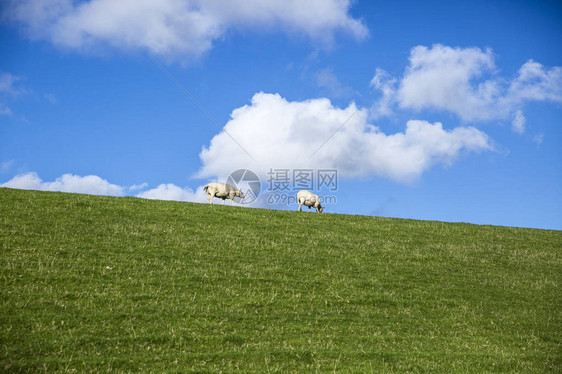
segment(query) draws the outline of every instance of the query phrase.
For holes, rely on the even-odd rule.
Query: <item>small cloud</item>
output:
[[[320,54],[320,50],[316,48],[316,49],[313,50],[307,55],[305,60],[309,63],[313,63],[318,62]]]
[[[519,134],[523,134],[525,131],[525,125],[526,119],[521,110],[517,110],[514,116],[514,118],[512,122],[512,127],[513,131]]]
[[[375,209],[369,213],[370,215],[377,216],[389,216],[391,213],[392,207],[398,204],[399,200],[395,197],[391,196],[384,201]]]
[[[0,103],[0,115],[5,116],[11,116],[13,113],[11,109],[6,105],[2,103]]]
[[[21,77],[16,76],[10,73],[0,72],[0,94],[6,94],[12,96],[18,96],[27,92],[27,90],[22,86],[16,83],[21,80]]]
[[[354,90],[347,86],[341,83],[331,69],[327,68],[321,70],[316,73],[316,84],[320,87],[326,89],[330,96],[336,98],[343,98],[352,96],[355,92]]]
[[[27,93],[27,90],[22,86],[17,83],[21,80],[21,78],[12,74],[8,73],[0,72],[0,116],[10,116],[15,113],[13,113],[11,108],[6,103],[6,101]]]
[[[183,188],[170,183],[168,184],[161,184],[156,188],[137,194],[136,196],[141,198],[161,200],[186,201],[191,202],[206,202],[206,195],[203,189],[204,186],[197,187],[196,192],[189,188]]]
[[[375,75],[369,85],[376,90],[380,90],[382,93],[381,99],[372,106],[370,110],[370,114],[373,119],[376,119],[382,117],[387,117],[393,114],[393,110],[392,108],[395,103],[396,93],[396,84],[397,80],[382,69],[378,68],[377,67]]]
[[[65,174],[51,182],[43,181],[36,172],[27,172],[29,173],[18,174],[7,182],[0,184],[0,187],[29,190],[54,191],[96,195],[117,196],[124,196],[126,191],[131,192],[141,190],[149,186],[146,182],[128,187],[124,187],[110,183],[106,180],[96,175],[81,176],[70,174]],[[200,202],[207,202],[206,194],[202,186],[198,187],[195,191],[189,188],[182,188],[173,184],[161,184],[156,188],[141,192],[134,196],[149,199]],[[11,160],[0,164],[0,171],[9,171],[15,161]]]
[[[562,66],[556,66],[549,69],[544,67],[543,65],[531,59],[524,64],[519,70],[518,75],[510,84],[508,93],[506,98],[510,103],[519,104],[525,101],[549,101],[558,103],[562,103]]]
[[[129,187],[128,186],[129,191],[137,191],[145,189],[147,186],[148,188],[148,183],[145,182],[141,184],[136,184]]]
[[[352,96],[356,93],[352,88],[345,85],[341,83],[332,70],[327,68],[321,70],[316,73],[316,84],[320,87],[325,89],[328,91],[329,95],[335,98],[343,98]]]
[[[50,103],[53,104],[57,104],[58,102],[58,101],[55,95],[50,93],[46,93],[48,94],[44,94],[44,98]]]
[[[438,44],[429,48],[425,46],[418,46],[411,49],[409,60],[409,64],[406,69],[397,92],[400,107],[418,110],[425,108],[430,108],[449,111],[455,113],[464,121],[487,120],[493,115],[489,103],[496,98],[496,82],[490,81],[475,85],[471,83],[481,76],[495,69],[494,58],[492,51],[488,49],[484,51],[479,48],[454,48]],[[498,112],[495,107],[493,113]]]
[[[0,163],[0,173],[5,174],[9,172],[11,170],[15,163],[15,160],[14,159]]]
[[[539,134],[535,135],[532,140],[535,144],[536,142],[537,146],[539,146],[541,145],[544,139],[544,134],[542,133]]]
[[[30,173],[20,174],[14,177],[6,183],[0,184],[0,187],[5,187],[19,189],[68,192],[98,195],[122,196],[124,191],[123,187],[111,183],[95,175],[81,176],[70,174],[65,174],[58,178],[52,182],[45,182],[34,172],[28,172]]]
[[[21,77],[16,76],[10,73],[0,72],[0,116],[9,116],[13,115],[13,112],[6,102],[11,99],[17,98],[19,96],[28,93],[28,90],[17,82],[21,81]]]

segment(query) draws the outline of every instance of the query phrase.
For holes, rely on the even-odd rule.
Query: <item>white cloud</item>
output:
[[[316,80],[316,84],[320,87],[326,89],[330,96],[337,98],[343,98],[352,96],[355,93],[353,89],[347,86],[340,82],[336,75],[333,73],[332,69],[326,68],[318,71],[315,76]]]
[[[12,159],[1,163],[0,166],[0,173],[7,173],[11,170],[15,163],[15,161],[16,160]]]
[[[128,187],[129,191],[138,191],[144,189],[148,187],[148,183],[144,182],[145,183],[137,184],[133,185]]]
[[[10,73],[0,72],[0,94],[7,94],[13,96],[17,96],[26,92],[26,90],[22,87],[17,85],[17,82],[21,80],[21,78]]]
[[[397,80],[389,75],[387,72],[377,67],[375,75],[371,81],[370,86],[377,90],[381,91],[382,95],[381,99],[375,103],[371,109],[371,114],[374,119],[391,115],[393,112],[392,108],[395,103],[396,91],[395,87]]]
[[[492,149],[492,145],[486,134],[472,127],[460,127],[450,130],[444,129],[441,123],[431,123],[424,121],[408,121],[404,132],[387,135],[367,122],[368,110],[358,110],[354,103],[343,109],[334,107],[328,99],[317,99],[291,103],[277,94],[258,93],[253,96],[251,104],[234,110],[231,115],[232,119],[225,125],[225,131],[218,134],[211,141],[209,147],[204,147],[200,156],[203,165],[197,176],[224,178],[237,168],[249,168],[265,178],[269,169],[336,168],[342,177],[358,177],[370,175],[384,176],[397,181],[407,182],[414,180],[435,164],[451,164],[463,150],[473,152]],[[231,136],[252,156],[254,160],[232,140]],[[335,131],[334,135],[323,147],[322,145]],[[312,153],[319,148],[318,152],[311,158]],[[345,126],[335,132],[345,121]]]
[[[469,121],[477,119],[488,119],[487,103],[497,95],[497,89],[495,83],[490,81],[474,86],[472,81],[486,72],[491,71],[494,67],[494,60],[491,50],[482,51],[478,48],[469,48],[463,49],[437,45],[430,49],[424,46],[418,46],[412,49],[409,58],[409,65],[401,82],[398,92],[398,99],[401,107],[406,108],[420,109],[425,107],[448,110],[454,112],[464,120]]]
[[[396,105],[402,109],[433,109],[452,112],[465,122],[504,120],[516,117],[513,129],[518,132],[524,132],[523,105],[529,101],[547,101],[562,103],[562,67],[547,68],[531,59],[521,67],[516,77],[511,80],[498,77],[493,53],[490,49],[484,50],[477,48],[456,48],[440,45],[435,45],[430,48],[423,46],[412,47],[407,68],[396,89],[391,85],[382,86],[383,96],[373,107],[373,116],[391,115]],[[378,68],[372,83],[373,87],[381,89],[379,81],[386,73]]]
[[[12,109],[7,105],[5,101],[9,98],[16,97],[26,93],[27,91],[24,87],[18,84],[21,79],[22,78],[10,73],[0,72],[0,115],[7,116],[11,116],[13,113]]]
[[[525,101],[549,101],[562,103],[562,67],[556,66],[546,70],[543,65],[532,60],[528,60],[519,70],[517,78],[511,82],[505,100],[513,104],[519,104]]]
[[[197,202],[206,202],[206,195],[203,190],[203,186],[198,187],[195,192],[189,188],[182,188],[173,184],[160,184],[158,187],[138,194],[137,197],[149,199],[182,201]]]
[[[48,94],[44,94],[44,98],[50,103],[53,104],[57,104],[58,102],[56,95],[55,95],[51,93],[46,93]]]
[[[6,7],[6,17],[23,26],[31,38],[46,39],[59,46],[78,49],[89,48],[100,44],[125,49],[138,49],[166,57],[189,56],[199,56],[212,47],[213,42],[223,36],[227,30],[239,28],[281,29],[286,32],[306,35],[312,39],[326,45],[330,44],[337,29],[345,31],[360,39],[367,35],[367,28],[359,21],[349,16],[350,0],[316,0],[304,2],[296,0],[158,0],[94,0],[79,2],[68,0],[12,0]]]
[[[7,182],[0,184],[0,187],[4,187],[18,189],[48,191],[54,191],[95,195],[124,196],[126,191],[132,192],[141,190],[149,186],[147,183],[138,184],[127,187],[112,184],[96,175],[81,176],[70,174],[65,174],[51,182],[46,182],[41,179],[36,172],[30,172],[15,176]],[[189,188],[182,188],[172,184],[162,184],[155,188],[138,193],[137,197],[150,199],[201,202],[207,202],[206,194],[203,190],[203,186],[198,187],[195,192]],[[11,168],[13,160],[1,164],[2,170]]]
[[[0,115],[2,115],[9,116],[13,114],[11,108],[6,105],[2,103],[0,103]]]
[[[521,110],[517,110],[512,121],[512,127],[513,131],[519,133],[519,134],[523,134],[525,130],[525,125],[526,119]]]
[[[97,195],[102,195],[119,196],[123,195],[124,189],[123,187],[113,184],[95,175],[81,176],[69,174],[65,174],[58,178],[52,182],[45,182],[34,172],[21,174],[14,177],[6,183],[0,184],[0,187],[4,187],[20,189],[67,192],[78,193]]]

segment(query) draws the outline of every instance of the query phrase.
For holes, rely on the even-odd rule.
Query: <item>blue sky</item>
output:
[[[337,198],[337,202],[326,206],[325,212],[556,229],[562,229],[562,6],[559,2],[485,1],[450,2],[294,1],[119,1],[24,0],[3,2],[0,29],[0,185],[7,187],[204,202],[203,186],[210,181],[223,181],[236,169],[247,168],[259,174],[263,185],[262,197],[249,206],[296,210],[297,204],[268,204],[268,170],[325,169],[338,170],[338,191],[314,190]],[[297,191],[280,191],[291,196]]]

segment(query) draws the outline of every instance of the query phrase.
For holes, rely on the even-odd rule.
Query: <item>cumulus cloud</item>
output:
[[[203,190],[203,186],[198,187],[195,191],[187,187],[183,188],[173,184],[161,184],[157,187],[143,192],[136,195],[137,197],[149,199],[182,201],[197,202],[203,202],[207,201],[205,192]]]
[[[250,104],[234,110],[223,131],[211,140],[209,147],[204,147],[200,156],[203,165],[197,176],[224,178],[237,168],[249,168],[264,177],[270,169],[329,168],[338,170],[342,177],[359,177],[371,175],[384,176],[400,182],[413,181],[435,164],[449,165],[463,152],[475,152],[492,149],[491,142],[486,134],[472,127],[458,127],[450,130],[444,129],[442,124],[416,120],[407,121],[405,131],[388,135],[367,122],[368,111],[364,109],[359,110],[354,103],[345,108],[334,107],[327,98],[291,102],[276,94],[257,93],[253,97]],[[231,136],[237,140],[238,144],[232,140]],[[338,131],[343,123],[347,123]]]
[[[58,178],[52,182],[45,182],[34,172],[21,174],[14,177],[6,183],[0,184],[0,187],[35,190],[68,192],[98,195],[102,195],[119,196],[123,195],[124,189],[123,187],[113,184],[95,175],[81,176],[70,174],[65,174]]]
[[[77,2],[70,0],[11,0],[5,6],[5,17],[22,26],[32,38],[45,39],[59,46],[76,49],[83,49],[102,44],[124,49],[138,49],[166,57],[187,56],[199,56],[212,47],[213,42],[223,36],[227,30],[239,28],[281,29],[286,32],[303,34],[323,44],[330,44],[336,31],[345,31],[359,39],[364,38],[368,32],[364,24],[348,15],[351,0],[315,0],[304,2],[296,0],[211,0],[120,0],[93,0]]]
[[[427,107],[451,111],[459,115],[463,120],[470,121],[476,119],[488,119],[487,103],[497,95],[497,85],[492,81],[488,81],[473,87],[472,80],[478,77],[494,68],[494,60],[491,50],[482,51],[478,48],[469,48],[463,49],[437,45],[430,49],[424,46],[419,46],[412,49],[410,54],[408,67],[398,89],[398,100],[401,107],[417,109]]]
[[[507,95],[504,99],[513,104],[519,104],[525,101],[550,101],[558,103],[562,103],[562,67],[557,66],[547,69],[541,64],[530,59],[519,69],[517,77],[510,83]]]
[[[387,79],[390,83],[382,87],[382,96],[372,109],[374,116],[391,115],[394,108],[419,110],[430,109],[452,112],[465,122],[472,122],[514,119],[513,126],[514,131],[524,133],[524,116],[521,108],[527,101],[546,101],[562,103],[562,67],[555,67],[548,69],[531,59],[520,68],[516,77],[510,80],[498,76],[493,52],[489,49],[483,50],[479,48],[456,48],[440,45],[435,45],[430,48],[423,46],[414,47],[411,51],[408,64],[402,77],[398,82]],[[376,88],[380,88],[379,81],[388,73],[378,69],[371,84]]]

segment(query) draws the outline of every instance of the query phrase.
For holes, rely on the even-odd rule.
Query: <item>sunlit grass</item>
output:
[[[562,271],[562,232],[358,216],[260,210],[237,207],[0,189],[0,349],[0,372],[108,372],[227,372],[239,370],[245,372],[380,372],[426,371],[431,372],[561,372],[562,323],[560,282]]]

